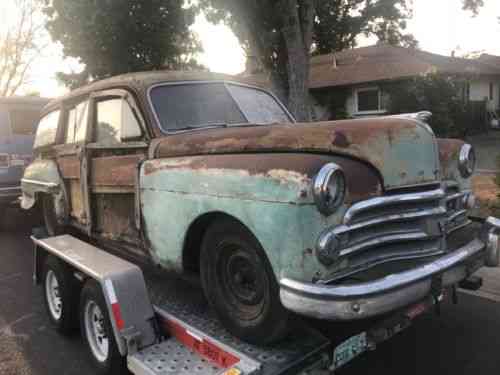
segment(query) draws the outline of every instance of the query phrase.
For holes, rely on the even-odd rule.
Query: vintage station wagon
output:
[[[228,330],[248,341],[264,343],[282,338],[290,323],[290,311],[315,318],[344,321],[367,318],[398,309],[457,285],[482,266],[498,266],[499,220],[493,218],[469,220],[468,211],[475,205],[470,180],[475,168],[473,147],[458,140],[436,139],[432,129],[417,116],[401,116],[318,123],[296,123],[283,105],[267,91],[237,82],[237,78],[206,73],[154,72],[125,75],[95,83],[48,104],[41,119],[35,141],[36,159],[26,170],[22,183],[24,209],[41,203],[48,232],[55,236],[70,227],[80,230],[106,247],[183,274],[199,274],[207,298]]]

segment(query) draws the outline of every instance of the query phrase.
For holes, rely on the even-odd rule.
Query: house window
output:
[[[489,100],[492,101],[493,99],[494,94],[493,92],[494,90],[494,86],[492,82],[490,82],[489,85]]]
[[[382,104],[381,92],[379,88],[364,88],[355,90],[356,110],[357,113],[379,113],[385,111]]]

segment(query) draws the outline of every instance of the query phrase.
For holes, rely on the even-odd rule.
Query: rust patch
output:
[[[339,156],[292,153],[255,154],[213,155],[188,157],[172,160],[153,160],[146,163],[144,169],[145,176],[164,170],[175,170],[188,168],[194,170],[235,170],[242,171],[251,175],[266,175],[273,178],[281,179],[281,177],[288,178],[295,176],[301,180],[305,178],[312,179],[326,163],[333,162],[341,166],[345,173],[350,201],[354,202],[380,195],[382,191],[381,179],[374,168],[362,162]],[[303,195],[308,196],[305,191]]]
[[[437,141],[439,152],[439,156],[441,168],[442,178],[451,178],[458,167],[458,163],[460,148],[466,143],[460,140],[454,139],[438,139]]]
[[[380,168],[382,161],[360,151],[358,145],[363,145],[374,141],[378,134],[387,134],[390,130],[394,140],[399,132],[417,132],[414,124],[411,120],[388,118],[379,119],[351,120],[310,124],[295,124],[264,126],[253,126],[237,128],[212,129],[201,132],[184,133],[165,137],[155,144],[154,157],[174,157],[198,155],[261,152],[300,152],[335,153],[359,158]]]
[[[57,161],[61,174],[64,179],[80,179],[80,162],[77,156],[67,156],[65,157],[61,157],[57,159]]]
[[[350,143],[347,137],[344,133],[339,131],[335,131],[333,134],[333,136],[332,145],[335,146],[343,148],[346,148],[350,146]]]
[[[91,172],[91,186],[132,187],[130,186],[135,186],[135,176],[138,163],[142,160],[143,156],[141,155],[128,155],[126,156],[97,157],[92,159]]]

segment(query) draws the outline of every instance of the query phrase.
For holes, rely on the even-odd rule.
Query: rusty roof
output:
[[[347,50],[338,53],[316,56],[311,59],[311,78],[310,87],[314,89],[338,86],[345,86],[364,83],[399,79],[413,77],[430,73],[438,73],[468,75],[500,75],[500,63],[495,66],[479,59],[469,59],[443,56],[425,51],[387,45],[377,45]],[[336,66],[333,62],[336,58]]]
[[[130,73],[109,78],[97,81],[72,91],[64,96],[60,97],[49,104],[48,108],[61,101],[67,100],[81,96],[87,95],[92,92],[109,89],[118,88],[130,88],[139,92],[143,92],[153,85],[166,82],[208,81],[226,81],[237,82],[257,86],[261,86],[258,81],[248,77],[233,76],[225,74],[202,71],[172,71],[160,70],[158,71],[153,71]]]

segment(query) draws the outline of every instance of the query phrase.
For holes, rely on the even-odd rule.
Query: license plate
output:
[[[333,358],[333,368],[337,369],[343,366],[367,350],[368,345],[366,331],[360,334],[352,337],[342,343],[335,348]]]

